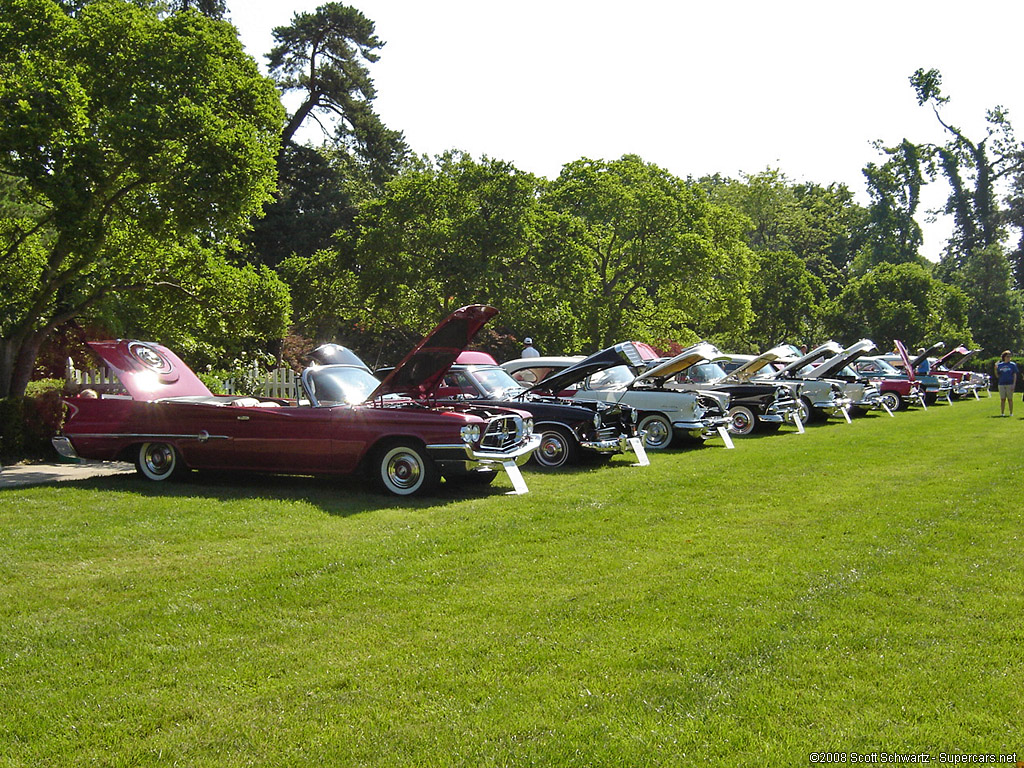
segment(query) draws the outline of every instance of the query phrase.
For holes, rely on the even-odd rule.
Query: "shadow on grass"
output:
[[[346,517],[362,513],[394,508],[424,509],[444,507],[470,500],[506,496],[515,497],[504,472],[499,472],[492,485],[444,480],[434,492],[418,496],[398,497],[377,489],[372,479],[362,475],[328,476],[280,475],[260,473],[217,471],[194,471],[180,480],[153,482],[134,473],[63,481],[60,486],[90,491],[127,493],[146,498],[195,499],[223,502],[257,499],[273,502],[302,502],[318,508],[328,515]],[[528,487],[534,478],[550,474],[581,475],[592,469],[610,470],[633,467],[625,462],[595,464],[585,464],[553,472],[523,471]]]

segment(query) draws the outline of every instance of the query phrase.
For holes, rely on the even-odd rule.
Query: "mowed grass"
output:
[[[761,437],[652,455],[652,467],[636,468],[623,456],[606,465],[548,475],[528,472],[529,496],[513,497],[506,477],[484,492],[450,492],[410,503],[366,491],[362,483],[295,478],[202,477],[171,487],[127,477],[0,492],[0,766],[577,766],[806,765],[812,751],[1013,753],[1024,759],[1024,513],[1024,418],[999,419],[996,397],[887,416],[880,414]]]

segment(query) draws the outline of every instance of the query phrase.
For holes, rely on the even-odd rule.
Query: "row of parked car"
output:
[[[642,466],[648,463],[647,451],[659,451],[683,440],[700,441],[719,435],[731,449],[734,437],[793,424],[800,433],[807,422],[877,409],[893,411],[988,390],[987,377],[955,369],[970,352],[962,347],[938,361],[928,377],[914,374],[920,360],[911,360],[899,342],[895,355],[879,355],[869,339],[845,348],[831,341],[806,354],[785,345],[756,356],[730,355],[703,341],[666,360],[645,344],[624,341],[587,357],[532,357],[499,364],[486,353],[466,351],[476,334],[497,312],[492,306],[472,305],[455,311],[431,332],[395,367],[372,371],[353,351],[333,343],[318,347],[300,378],[302,395],[294,400],[215,395],[172,351],[158,344],[127,339],[89,343],[122,384],[107,391],[87,390],[67,399],[68,417],[53,445],[64,456],[133,461],[142,476],[157,481],[177,478],[197,469],[254,471],[295,474],[365,474],[386,492],[401,496],[427,492],[439,484],[486,485],[504,470],[518,494],[529,490],[519,468],[528,461],[545,470],[631,451]]]

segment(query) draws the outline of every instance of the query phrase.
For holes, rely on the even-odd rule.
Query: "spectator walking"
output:
[[[996,364],[997,381],[1000,398],[1000,415],[1005,416],[1005,408],[1008,401],[1009,404],[1009,417],[1013,416],[1013,395],[1019,373],[1018,365],[1010,360],[1011,352],[1007,350],[1002,353],[1000,362]]]
[[[540,352],[533,345],[533,341],[531,337],[526,337],[524,340],[525,346],[521,353],[521,358],[540,357]]]

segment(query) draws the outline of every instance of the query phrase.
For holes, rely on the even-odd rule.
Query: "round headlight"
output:
[[[462,440],[468,444],[476,443],[480,437],[480,425],[472,424],[470,425],[464,425],[460,431]]]
[[[524,435],[526,438],[530,437],[533,433],[534,429],[534,423],[532,418],[526,418],[523,422]]]
[[[595,429],[600,429],[602,422],[602,417],[600,413],[595,412],[593,419],[593,422]]]

